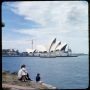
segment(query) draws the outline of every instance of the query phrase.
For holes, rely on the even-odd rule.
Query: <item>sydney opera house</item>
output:
[[[70,56],[72,53],[71,49],[68,47],[68,49],[67,46],[67,44],[63,44],[60,42],[56,43],[56,37],[51,43],[48,49],[46,49],[43,45],[43,49],[30,49],[26,51],[28,51],[30,56],[34,56],[47,57],[55,57],[58,56],[56,57],[63,56]],[[66,47],[67,49],[67,50],[66,51]]]

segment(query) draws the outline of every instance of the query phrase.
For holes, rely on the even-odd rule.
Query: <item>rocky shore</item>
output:
[[[31,90],[35,89],[33,90],[42,89],[55,89],[57,88],[51,85],[49,85],[45,83],[37,83],[34,81],[29,81],[23,82],[18,80],[17,77],[17,73],[15,72],[11,73],[8,71],[9,72],[5,71],[2,71],[2,89],[5,90]]]

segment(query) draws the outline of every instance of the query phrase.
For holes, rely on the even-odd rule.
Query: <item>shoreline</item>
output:
[[[9,55],[5,55],[6,56],[2,55],[2,57],[40,57],[40,58],[48,58],[44,56],[19,56],[17,55],[17,56],[12,56],[13,55],[9,56]],[[85,56],[89,54],[82,54],[83,55],[75,54],[75,55],[71,55],[71,56],[55,56],[55,57],[78,57],[78,56]],[[49,57],[48,57],[49,58]],[[53,58],[53,57],[52,57]]]
[[[33,90],[38,89],[57,89],[57,88],[51,85],[44,83],[39,83],[38,81],[38,83],[35,81],[29,81],[23,82],[18,80],[17,77],[17,73],[15,72],[11,73],[8,71],[2,71],[2,89],[5,90],[31,90],[35,89]]]

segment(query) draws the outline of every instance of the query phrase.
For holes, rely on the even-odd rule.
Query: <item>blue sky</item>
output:
[[[33,2],[29,1],[27,2],[25,1],[21,2],[3,2],[2,5],[2,20],[5,24],[5,27],[2,28],[2,48],[4,49],[11,48],[17,49],[21,51],[25,51],[27,49],[31,48],[31,42],[33,39],[34,43],[34,48],[40,47],[41,45],[46,47],[46,48],[50,46],[51,41],[55,38],[57,39],[57,42],[61,41],[63,45],[65,43],[67,43],[69,45],[73,52],[78,53],[88,53],[88,2],[84,1],[31,1]]]

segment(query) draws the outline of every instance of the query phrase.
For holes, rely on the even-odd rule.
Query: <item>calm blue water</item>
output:
[[[2,69],[4,70],[8,70],[12,72],[14,71],[18,71],[20,67],[22,64],[26,64],[28,72],[29,72],[31,79],[35,80],[35,77],[38,72],[41,74],[42,81],[44,81],[44,82],[52,85],[58,87],[56,88],[65,89],[79,89],[79,88],[83,89],[88,88],[89,80],[89,60],[87,55],[83,56],[75,57],[63,57],[51,58],[47,58],[31,57],[2,57]]]

